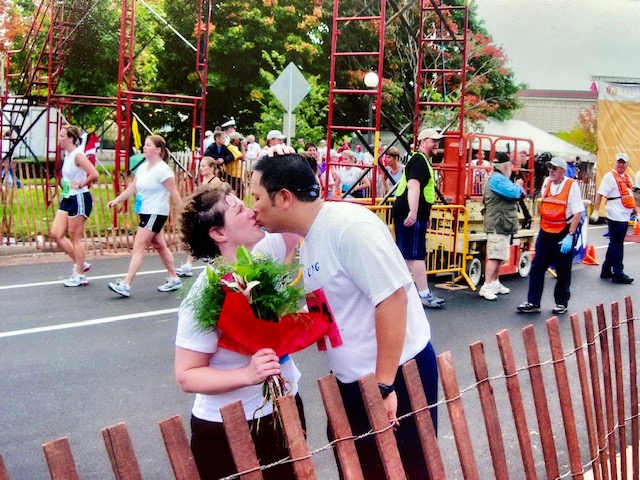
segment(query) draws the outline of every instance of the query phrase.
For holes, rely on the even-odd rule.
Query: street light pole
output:
[[[371,89],[377,89],[379,82],[379,77],[375,72],[371,71],[366,74],[364,78],[364,82],[365,86]],[[368,122],[368,126],[371,128],[373,125],[373,94],[369,94]],[[370,146],[372,142],[372,131],[368,130],[367,141]]]

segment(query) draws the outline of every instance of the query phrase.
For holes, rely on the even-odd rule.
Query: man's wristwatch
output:
[[[391,393],[395,391],[395,388],[393,384],[389,385],[384,384],[382,383],[378,383],[378,385],[382,398],[382,399],[386,399]]]

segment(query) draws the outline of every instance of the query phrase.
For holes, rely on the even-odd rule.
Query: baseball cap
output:
[[[429,129],[424,129],[419,133],[418,137],[418,141],[420,141],[426,139],[431,139],[438,140],[444,137],[437,130],[432,128],[427,128]]]
[[[213,132],[211,130],[207,130],[205,133],[205,137],[208,137],[213,135]]]
[[[621,152],[616,154],[616,162],[620,160],[625,161],[623,162],[628,163],[629,162],[628,155],[626,155],[626,154]]]
[[[549,161],[547,162],[547,166],[553,166],[564,169],[565,171],[567,168],[567,164],[565,160],[563,158],[559,157],[554,157]]]
[[[499,152],[495,155],[493,163],[496,164],[502,164],[511,162],[509,155],[503,152]]]
[[[242,135],[238,132],[231,132],[233,133],[229,134],[229,138],[230,140],[234,140],[242,138]]]
[[[270,131],[269,131],[266,138],[267,140],[276,139],[284,139],[284,137],[282,133],[278,130],[272,130]]]

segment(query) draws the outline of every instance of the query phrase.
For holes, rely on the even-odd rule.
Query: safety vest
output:
[[[630,178],[627,174],[621,175],[616,171],[612,170],[613,175],[617,183],[618,189],[620,193],[620,197],[616,197],[608,198],[610,200],[620,198],[623,206],[626,208],[633,209],[636,207],[636,204],[632,189],[632,183]]]
[[[423,157],[427,165],[429,171],[430,177],[428,182],[423,189],[423,194],[425,201],[429,204],[434,204],[436,197],[435,192],[434,173],[433,168],[431,164],[426,155],[422,152],[415,152]],[[406,167],[403,171],[402,176],[399,182],[397,187],[395,196],[398,197],[402,195],[405,191],[407,189],[408,183],[406,176]]]
[[[540,225],[542,230],[549,233],[561,233],[566,226],[567,222],[567,208],[570,190],[574,180],[572,179],[567,179],[561,191],[555,195],[550,194],[551,181],[548,182],[545,190],[542,196],[539,212],[541,217]]]

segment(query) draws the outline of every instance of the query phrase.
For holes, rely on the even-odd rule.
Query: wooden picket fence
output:
[[[428,405],[413,360],[402,367],[405,376],[430,479],[458,478],[535,479],[541,477],[550,479],[579,478],[614,479],[640,478],[637,366],[635,320],[631,298],[624,299],[625,312],[622,319],[618,302],[612,303],[610,321],[606,317],[604,305],[597,305],[595,322],[592,309],[584,309],[582,322],[577,313],[570,316],[571,337],[569,350],[565,352],[558,317],[547,319],[550,358],[543,362],[532,324],[522,329],[526,365],[518,367],[508,331],[497,332],[497,344],[503,372],[489,377],[488,359],[480,342],[469,345],[476,382],[461,391],[451,355],[448,351],[437,357],[444,398],[436,405]],[[293,397],[287,396],[277,400],[290,456],[277,463],[292,462],[297,479],[316,479],[312,457],[322,451],[333,448],[346,480],[363,479],[355,448],[356,439],[352,434],[334,375],[328,375],[318,380],[327,418],[337,440],[315,451],[309,449]],[[367,435],[374,435],[388,479],[405,478],[396,443],[373,374],[359,381],[372,429]],[[228,478],[260,480],[264,469],[272,467],[259,465],[241,403],[237,402],[222,408],[223,422],[238,474]],[[160,428],[175,478],[179,480],[199,479],[182,418],[176,416],[160,422]],[[126,425],[122,423],[101,430],[116,480],[142,479],[141,473]],[[51,478],[55,480],[79,479],[67,437],[43,444]],[[435,434],[429,408],[446,406],[456,451],[447,451]],[[478,452],[479,435],[474,435],[464,409],[475,397],[479,399],[490,456]],[[512,444],[507,456],[503,435],[508,428],[516,432],[519,455]],[[9,480],[9,475],[0,456],[0,480]],[[447,465],[453,456],[460,467],[453,475]],[[505,389],[509,401],[495,394],[500,387]],[[546,392],[556,389],[556,401]],[[537,424],[537,436],[533,422],[534,417]]]

